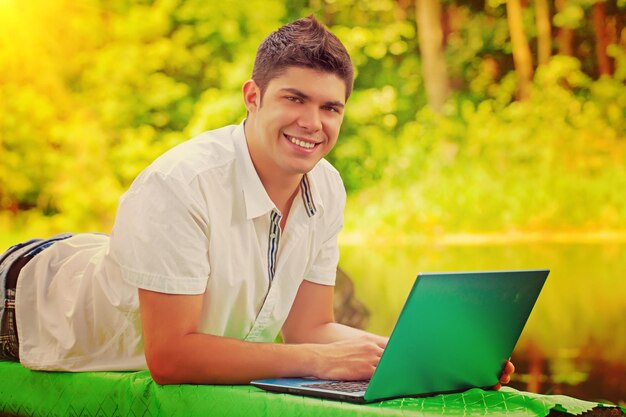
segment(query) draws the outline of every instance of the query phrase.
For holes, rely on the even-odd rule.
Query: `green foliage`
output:
[[[454,92],[441,116],[428,109],[418,43],[413,2],[344,0],[289,1],[265,0],[207,2],[198,0],[129,1],[5,0],[0,2],[0,197],[0,230],[22,236],[50,234],[59,231],[110,230],[119,197],[140,171],[165,150],[205,130],[241,121],[246,113],[241,101],[241,85],[250,75],[256,49],[263,37],[286,21],[313,13],[327,24],[345,44],[354,60],[357,76],[338,145],[329,158],[342,173],[353,202],[348,213],[347,230],[403,230],[407,232],[556,228],[624,227],[624,197],[614,191],[624,188],[624,171],[626,54],[623,43],[610,45],[607,53],[615,60],[615,75],[596,80],[589,11],[594,0],[569,0],[567,9],[554,16],[555,31],[559,25],[578,28],[577,57],[555,57],[548,66],[537,68],[533,96],[528,102],[516,102],[517,77],[514,69],[504,1],[443,1],[446,15],[446,63]],[[535,38],[533,8],[527,8],[524,17],[531,43]],[[606,6],[612,17],[624,11],[621,2]]]
[[[626,86],[618,80],[607,78],[594,81],[580,71],[580,63],[572,57],[556,57],[538,72],[531,100],[502,104],[497,98],[484,100],[477,105],[466,99],[459,99],[458,106],[450,106],[446,116],[438,116],[425,109],[419,112],[414,122],[405,124],[397,137],[395,155],[386,166],[378,184],[352,196],[346,229],[353,231],[367,230],[376,235],[401,230],[411,233],[475,232],[508,230],[601,229],[626,227],[626,199],[620,191],[626,188],[626,168],[624,161],[626,150],[625,132]]]
[[[2,99],[0,105],[0,224],[43,235],[62,230],[106,230],[111,226],[118,198],[140,171],[164,151],[204,130],[240,121],[244,115],[239,86],[249,75],[256,47],[265,34],[279,26],[284,10],[279,2],[251,1],[243,8],[233,1],[208,3],[195,0],[146,2],[113,1],[84,3],[78,6],[67,0],[48,2],[37,0],[23,6],[6,1],[0,38],[4,44],[18,43],[19,48],[0,53]],[[39,32],[20,26],[19,21],[37,20],[53,29],[49,32]],[[34,66],[41,67],[43,74],[29,70]],[[63,26],[54,20],[63,15]]]
[[[554,26],[563,27],[571,29],[575,29],[579,27],[583,21],[585,16],[585,7],[590,7],[596,0],[573,0],[565,3],[565,7],[556,13],[553,19]]]

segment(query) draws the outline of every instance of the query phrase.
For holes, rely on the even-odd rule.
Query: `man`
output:
[[[338,172],[323,159],[337,141],[347,99],[352,90],[353,68],[344,46],[312,17],[295,21],[268,35],[258,50],[252,76],[242,88],[248,118],[241,124],[208,132],[167,152],[141,173],[121,200],[111,236],[95,234],[62,235],[46,241],[32,241],[9,250],[0,261],[0,276],[6,276],[7,307],[3,319],[5,354],[33,369],[80,371],[149,369],[156,383],[235,384],[261,378],[299,376],[352,380],[367,379],[372,375],[388,339],[334,322],[332,306],[333,288],[338,257],[337,236],[342,226],[345,192]],[[507,383],[513,366],[507,363],[500,382]],[[15,331],[11,332],[13,297],[15,301]],[[280,330],[285,344],[273,343]]]

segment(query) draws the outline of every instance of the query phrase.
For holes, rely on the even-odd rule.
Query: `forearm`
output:
[[[288,333],[300,335],[294,339],[305,337],[309,328],[315,330],[316,335],[309,341],[301,340],[288,344],[260,343],[247,342],[236,339],[197,333],[196,327],[203,303],[202,295],[179,295],[163,294],[146,290],[139,290],[145,354],[148,366],[155,381],[161,384],[243,384],[255,379],[279,377],[304,376],[332,379],[369,379],[378,361],[385,344],[364,338],[358,338],[358,331],[343,330],[343,326],[316,329],[317,325],[310,326],[293,321],[290,329],[299,329]],[[350,332],[353,338],[346,342],[311,344],[315,341],[345,339],[346,332]]]
[[[388,338],[376,335],[371,333],[338,323],[334,320],[333,305],[334,287],[303,281],[301,285],[289,315],[282,329],[283,339],[286,343],[316,343],[327,344],[345,340],[364,339],[380,345],[385,345]]]
[[[254,379],[297,376],[314,376],[317,353],[313,345],[305,344],[297,345],[245,342],[240,340],[203,334],[195,333],[185,336],[171,345],[152,351],[147,355],[149,368],[155,381],[161,384],[191,383],[196,384],[245,384]]]
[[[352,339],[361,338],[369,339],[374,341],[385,340],[386,342],[386,337],[380,336],[372,333],[335,322],[328,322],[316,326],[309,329],[305,332],[299,332],[291,337],[285,337],[285,342],[290,343],[319,343],[323,344]]]

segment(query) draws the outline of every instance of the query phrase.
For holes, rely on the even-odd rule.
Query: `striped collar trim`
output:
[[[313,217],[316,214],[317,210],[313,197],[310,182],[309,184],[308,176],[305,174],[302,179],[301,184],[300,182],[301,193],[303,200],[304,206],[309,217]]]

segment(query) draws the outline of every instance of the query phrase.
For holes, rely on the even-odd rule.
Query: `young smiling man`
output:
[[[294,376],[310,376],[328,379],[367,379],[372,375],[388,339],[336,323],[333,314],[333,287],[339,254],[336,236],[342,228],[345,193],[339,174],[324,158],[336,144],[353,78],[352,62],[340,41],[312,17],[295,21],[270,34],[259,47],[251,79],[243,85],[243,98],[248,114],[244,123],[207,132],[170,150],[143,171],[122,198],[111,237],[98,234],[61,235],[47,240],[33,240],[9,249],[0,259],[0,277],[5,290],[0,357],[18,359],[32,369],[77,371],[149,369],[155,381],[162,384],[187,383],[212,384],[246,383],[253,379]],[[500,381],[506,384],[513,369],[508,362]],[[272,343],[280,331],[285,344]]]
[[[270,81],[264,93],[254,80],[247,81],[243,88],[244,99],[248,112],[248,118],[244,128],[252,161],[263,185],[283,216],[283,228],[293,200],[304,175],[311,171],[336,144],[342,122],[347,90],[346,83],[336,75],[316,69],[295,67],[291,66],[280,71],[277,77]]]

